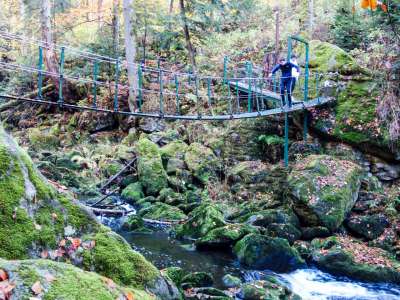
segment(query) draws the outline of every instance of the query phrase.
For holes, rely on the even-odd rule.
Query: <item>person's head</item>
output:
[[[297,62],[297,56],[295,55],[291,55],[291,62]]]
[[[286,59],[283,57],[282,56],[279,60],[279,64],[281,65],[285,65],[286,63]]]

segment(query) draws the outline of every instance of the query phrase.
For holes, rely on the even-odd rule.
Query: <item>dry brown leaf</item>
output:
[[[43,250],[41,253],[41,258],[46,259],[48,258],[49,254],[48,250]]]
[[[41,294],[43,292],[43,288],[40,282],[41,281],[37,281],[32,285],[31,289],[34,294],[37,295]]]
[[[67,240],[63,239],[59,242],[59,246],[62,247],[64,247],[66,245],[66,241]]]

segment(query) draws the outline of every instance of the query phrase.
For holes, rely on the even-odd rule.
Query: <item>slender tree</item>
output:
[[[41,0],[41,27],[42,39],[46,44],[44,51],[44,62],[48,71],[54,73],[58,72],[56,56],[54,47],[53,42],[52,30],[51,19],[51,7],[50,0]],[[58,91],[58,86],[59,86],[57,77],[53,75],[52,79]]]
[[[190,62],[192,66],[193,72],[196,73],[196,67],[195,54],[193,46],[191,41],[189,29],[188,24],[188,20],[187,20],[185,7],[184,0],[180,0],[179,2],[180,6],[180,11],[183,27],[185,39],[187,46],[188,53]]]
[[[136,100],[138,88],[137,67],[135,63],[136,59],[136,38],[135,31],[133,27],[134,22],[136,16],[133,4],[134,0],[123,0],[123,8],[124,26],[125,46],[127,67],[128,75],[129,91],[129,95],[128,102],[130,111],[135,111],[136,107]]]
[[[113,50],[115,58],[118,55],[120,27],[119,10],[120,12],[120,1],[118,0],[113,0],[112,19],[112,26],[113,46]]]

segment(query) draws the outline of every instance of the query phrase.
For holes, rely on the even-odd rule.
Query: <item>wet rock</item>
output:
[[[277,281],[277,280],[270,276],[265,280],[260,280],[242,285],[241,289],[239,293],[239,297],[244,300],[266,299],[271,300],[302,300],[299,296],[293,293],[288,289]]]
[[[192,300],[208,299],[219,300],[228,300],[233,298],[226,295],[228,294],[218,289],[210,287],[203,287],[201,288],[194,288],[189,290],[185,292],[185,299]]]
[[[167,174],[170,175],[176,175],[180,170],[184,170],[185,168],[185,162],[182,160],[174,158],[172,158],[168,160],[167,167]]]
[[[230,224],[223,227],[217,228],[210,231],[203,237],[199,238],[195,243],[197,249],[228,249],[239,240],[249,233],[258,233],[258,229],[249,225],[237,224]]]
[[[338,159],[329,156],[321,155],[311,155],[294,166],[288,178],[288,195],[292,200],[294,205],[294,209],[303,223],[309,226],[322,226],[327,228],[331,231],[336,230],[342,223],[347,215],[353,207],[357,199],[363,173],[360,167],[352,162]]]
[[[170,188],[165,188],[161,190],[159,195],[157,199],[157,201],[161,202],[165,202],[167,204],[171,205],[176,206],[185,202],[184,196],[179,193],[175,192]]]
[[[230,288],[236,287],[240,286],[242,282],[241,282],[240,278],[233,276],[229,274],[223,276],[222,280],[225,287]]]
[[[145,197],[145,196],[143,192],[143,188],[140,182],[130,183],[122,192],[121,195],[128,203],[133,204],[137,202],[141,199]]]
[[[326,227],[318,226],[314,226],[316,227],[306,227],[302,228],[302,239],[307,240],[311,240],[315,238],[322,238],[329,237],[331,233],[330,232]]]
[[[280,238],[273,238],[257,234],[248,234],[234,246],[234,252],[241,263],[249,267],[259,269],[268,269],[279,272],[286,272],[291,271],[304,265],[304,262],[297,251],[289,245],[287,240]]]
[[[147,219],[157,220],[164,221],[181,221],[186,219],[187,217],[179,208],[163,203],[158,202],[146,208],[144,208],[139,211],[139,215],[144,218]]]
[[[225,223],[222,211],[215,205],[208,203],[203,203],[198,207],[193,210],[189,215],[188,221],[184,224],[178,226],[174,229],[178,238],[184,237],[199,238],[207,234],[211,230],[215,228],[221,227],[225,225]]]
[[[193,272],[195,273],[190,273],[184,276],[181,281],[182,283],[181,285],[183,289],[186,289],[196,287],[208,287],[212,286],[214,281],[212,276],[210,274],[203,272]]]
[[[368,240],[372,240],[377,238],[384,232],[385,228],[389,226],[389,221],[387,217],[381,214],[376,215],[368,215],[362,216],[356,215],[352,215],[346,222],[347,227],[354,233],[367,239]]]
[[[152,232],[150,229],[146,228],[143,220],[141,217],[134,215],[128,217],[127,218],[123,223],[121,227],[122,230],[127,231],[139,232],[144,233],[148,233]]]
[[[162,273],[163,274],[167,276],[178,286],[180,286],[182,279],[185,275],[186,273],[182,268],[178,267],[169,267],[161,271]]]
[[[157,145],[150,141],[146,138],[141,138],[138,142],[137,146],[138,156],[138,167],[137,165],[139,179],[145,191],[146,195],[156,195],[164,188],[168,185],[167,175],[163,167],[159,150]]]
[[[298,252],[303,259],[308,262],[312,259],[312,250],[311,243],[306,241],[304,241],[298,240],[300,241],[296,241],[293,246]]]

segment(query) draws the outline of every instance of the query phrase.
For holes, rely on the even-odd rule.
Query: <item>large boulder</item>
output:
[[[378,238],[385,230],[390,224],[388,218],[381,214],[377,214],[375,215],[366,215],[362,216],[358,215],[352,215],[346,222],[347,227],[354,233],[359,236],[366,238],[368,240],[372,240]]]
[[[217,175],[221,168],[221,164],[211,149],[204,146],[204,145],[197,143],[192,143],[187,149],[184,159],[186,164],[195,177],[203,184],[207,184],[210,179],[216,179]]]
[[[133,251],[129,244],[120,236],[98,223],[94,215],[74,200],[70,194],[60,193],[52,187],[34,166],[29,157],[0,126],[0,257],[8,259],[47,258],[54,260],[68,261],[91,271],[95,271],[112,279],[117,283],[130,287],[145,288],[151,291],[162,299],[179,299],[179,294],[175,286],[163,277],[156,268],[137,252]]]
[[[215,228],[221,227],[225,225],[224,217],[222,212],[217,206],[210,203],[204,203],[193,210],[189,215],[189,220],[184,224],[177,226],[175,230],[177,237],[182,238],[182,237],[199,238],[207,234],[211,230]]]
[[[144,208],[139,211],[139,215],[146,219],[158,220],[163,221],[181,221],[186,219],[187,217],[179,208],[163,203],[158,202],[148,207]]]
[[[340,238],[332,237],[325,240],[316,239],[312,241],[312,257],[313,261],[319,268],[336,276],[346,276],[353,279],[371,282],[400,283],[400,263],[396,260],[387,252],[379,248],[369,247],[362,243],[346,238]]]
[[[304,262],[297,251],[289,245],[287,240],[280,238],[273,238],[257,234],[248,234],[234,246],[234,251],[240,262],[249,267],[259,269],[268,269],[279,272],[289,272],[304,265]]]
[[[140,182],[137,182],[129,184],[123,191],[122,190],[121,196],[130,203],[133,204],[145,197],[144,193],[143,192],[143,188]]]
[[[137,144],[138,158],[138,173],[139,179],[147,195],[157,195],[160,190],[168,186],[168,180],[166,172],[163,167],[161,157],[158,146],[154,143],[146,138],[143,137],[139,139]]]
[[[357,200],[363,174],[362,170],[359,166],[352,162],[344,160],[340,160],[333,157],[322,155],[311,155],[295,165],[288,178],[288,195],[293,202],[294,209],[297,214],[303,223],[309,226],[323,226],[334,232],[340,226],[354,205]]]
[[[0,299],[74,299],[91,300],[140,299],[147,300],[156,299],[156,297],[138,289],[123,287],[118,285],[112,280],[92,272],[87,272],[80,269],[69,264],[55,262],[48,260],[33,260],[7,261],[0,258],[0,268],[7,276],[6,280],[0,279],[0,285],[12,287],[10,292],[3,296],[3,290],[0,288]]]
[[[232,245],[246,235],[250,233],[258,233],[258,229],[254,227],[249,225],[239,224],[229,224],[222,227],[216,228],[208,232],[205,236],[198,239],[195,243],[197,249],[222,249],[229,250]]]

